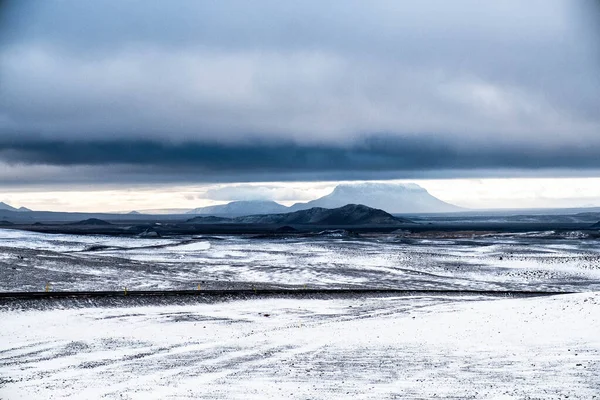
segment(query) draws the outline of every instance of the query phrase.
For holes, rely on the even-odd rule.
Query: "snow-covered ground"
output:
[[[409,238],[399,235],[251,238],[246,236],[186,237],[153,239],[41,234],[0,229],[0,291],[41,291],[49,283],[51,290],[178,289],[242,287],[246,286],[394,288],[398,289],[525,290],[575,291],[579,294],[507,299],[476,296],[390,296],[308,295],[296,292],[281,298],[250,297],[225,300],[200,296],[176,298],[125,297],[100,299],[0,300],[0,399],[109,399],[220,398],[259,399],[270,398],[469,399],[600,399],[600,241],[539,233],[453,238]]]
[[[282,298],[251,297],[225,300],[205,297],[160,298],[128,297],[87,300],[0,300],[0,399],[128,399],[201,398],[254,399],[277,398],[320,399],[346,398],[449,399],[600,399],[600,242],[588,238],[552,236],[541,233],[453,238],[409,238],[399,235],[254,238],[245,236],[189,237],[150,239],[98,236],[53,235],[0,229],[0,291],[43,291],[47,283],[52,290],[192,289],[199,284],[204,288],[232,288],[248,286],[394,288],[398,289],[525,290],[576,291],[580,294],[508,299],[476,296],[359,296],[303,295],[301,291]]]
[[[251,299],[208,304],[189,299],[189,304],[152,306],[50,308],[43,310],[17,310],[7,306],[0,307],[0,399],[162,399],[199,398],[256,399],[279,398],[316,399],[431,399],[591,399],[600,397],[600,293],[581,293],[572,295],[511,299],[493,299],[478,297],[382,297],[331,299]]]
[[[199,284],[206,288],[233,287],[246,284],[285,286],[336,287],[344,286],[413,289],[448,289],[574,291],[600,290],[600,242],[592,239],[558,238],[540,234],[467,238],[410,239],[397,235],[383,235],[360,237],[341,237],[329,236],[282,238],[251,238],[246,236],[194,237],[151,239],[99,236],[55,235],[0,229],[0,291],[42,291],[48,282],[53,290],[69,291],[80,290],[165,289],[194,289]]]

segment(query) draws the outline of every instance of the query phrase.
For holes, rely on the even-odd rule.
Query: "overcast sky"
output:
[[[503,178],[600,177],[600,7],[597,1],[544,0],[487,2],[474,0],[436,1],[267,1],[43,0],[0,1],[0,193],[34,193],[74,191],[89,193],[92,187],[118,192],[137,184],[163,193],[225,183],[254,182],[305,182],[316,191],[334,182],[350,180],[425,179],[442,180]],[[295,186],[281,184],[281,191]]]

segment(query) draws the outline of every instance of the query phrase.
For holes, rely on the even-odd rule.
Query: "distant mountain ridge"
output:
[[[3,202],[0,202],[0,210],[17,211],[17,209],[16,208],[9,205]]]
[[[430,194],[427,190],[416,184],[378,183],[362,183],[358,184],[343,184],[336,186],[332,193],[317,199],[304,203],[296,203],[289,208],[274,201],[233,201],[227,204],[197,208],[187,212],[187,214],[205,215],[236,216],[283,213],[309,209],[315,207],[331,209],[342,207],[348,204],[359,204],[397,214],[458,212],[464,209],[440,200]]]
[[[12,211],[23,212],[27,212],[31,211],[31,210],[25,207],[16,208],[6,203],[2,202],[0,202],[0,210]]]
[[[290,211],[289,208],[274,201],[234,201],[227,204],[196,208],[185,213],[187,214],[208,215],[244,215],[265,214],[284,213]]]
[[[233,223],[254,224],[319,225],[394,225],[413,222],[404,218],[395,217],[385,211],[358,204],[349,204],[342,207],[332,209],[328,209],[316,207],[305,210],[276,214],[268,214],[244,216],[233,218],[221,218],[198,216],[186,221],[192,223]]]
[[[166,214],[185,214],[226,217],[236,217],[252,215],[279,214],[309,209],[316,207],[330,209],[342,207],[348,204],[360,204],[395,214],[439,213],[466,211],[466,210],[438,199],[427,192],[427,190],[415,184],[381,183],[360,183],[358,184],[340,184],[329,194],[320,198],[304,203],[297,203],[289,207],[273,201],[258,200],[244,201],[233,201],[226,204],[195,208],[191,210],[187,209],[170,209],[138,210],[117,214],[125,214],[129,217],[141,217],[141,214],[151,214],[155,215]],[[18,209],[0,201],[0,212],[19,212],[32,211],[24,207]],[[102,213],[90,213],[101,215]],[[36,212],[36,216],[40,214]]]

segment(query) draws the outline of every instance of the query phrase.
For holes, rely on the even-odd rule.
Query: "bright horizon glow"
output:
[[[119,212],[172,209],[189,209],[239,200],[273,200],[285,205],[309,201],[330,193],[337,184],[364,181],[342,181],[338,182],[283,182],[189,185],[158,185],[123,188],[117,187],[77,187],[45,189],[37,188],[7,188],[0,195],[0,200],[17,208],[21,206],[40,211],[83,212]],[[425,188],[434,196],[446,202],[470,209],[570,208],[600,206],[600,178],[486,178],[480,179],[412,180],[372,181],[395,183],[415,183]]]

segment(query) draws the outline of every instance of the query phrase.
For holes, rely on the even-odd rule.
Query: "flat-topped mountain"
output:
[[[361,183],[357,184],[343,184],[336,186],[332,193],[318,199],[305,203],[296,203],[291,207],[291,211],[306,209],[314,207],[331,208],[341,207],[346,204],[361,204],[371,207],[384,210],[390,213],[435,213],[464,211],[464,209],[445,202],[429,194],[427,190],[416,184],[376,183]]]
[[[411,223],[408,219],[395,217],[385,211],[368,207],[363,205],[349,204],[342,207],[333,209],[328,209],[316,207],[311,209],[279,214],[267,214],[244,216],[233,218],[203,217],[196,217],[187,221],[191,223],[230,223],[276,225],[278,224],[287,225],[395,225],[405,223]]]
[[[289,211],[289,208],[274,201],[234,201],[227,204],[203,207],[197,208],[187,212],[187,214],[210,215],[229,215],[236,216],[245,215],[281,213]]]

